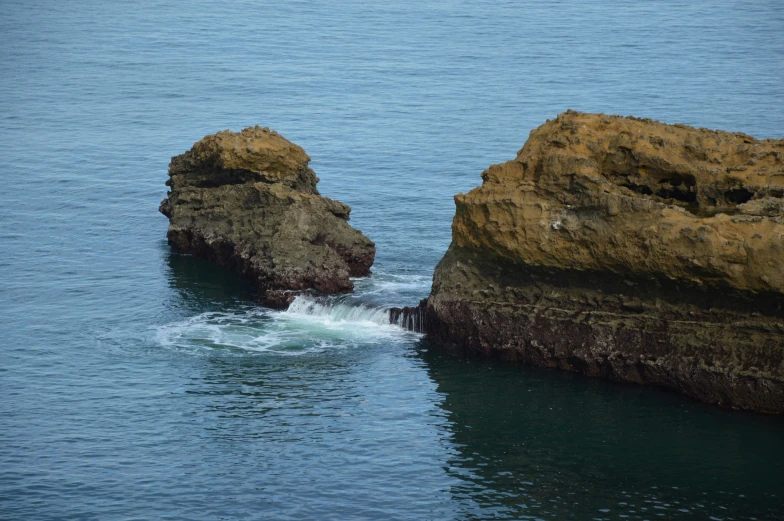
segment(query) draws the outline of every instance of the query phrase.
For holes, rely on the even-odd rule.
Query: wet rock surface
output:
[[[375,253],[374,243],[348,224],[350,206],[321,196],[316,187],[318,179],[308,164],[310,159],[303,149],[271,130],[259,127],[249,127],[237,133],[225,131],[205,137],[184,154],[171,159],[167,184],[171,189],[159,210],[171,220],[167,235],[169,244],[178,251],[202,257],[236,272],[254,282],[258,288],[261,301],[275,307],[285,307],[302,292],[345,293],[354,289],[350,277],[369,276]]]
[[[435,343],[541,366],[558,368],[621,381],[663,386],[707,402],[765,412],[784,412],[784,140],[757,140],[749,136],[644,120],[568,112],[534,130],[515,160],[492,166],[482,174],[483,186],[457,196],[451,247],[436,269],[431,296],[418,308],[400,310],[403,316],[413,315]]]

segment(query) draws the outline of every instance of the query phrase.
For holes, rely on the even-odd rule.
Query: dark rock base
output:
[[[662,386],[711,404],[769,413],[784,412],[784,303],[775,296],[753,295],[689,287],[668,281],[637,280],[613,274],[548,271],[481,257],[473,252],[451,248],[436,270],[432,296],[416,308],[404,308],[392,313],[397,324],[426,333],[430,341],[448,348],[478,353],[521,363],[566,370],[617,381]]]
[[[286,309],[298,295],[323,293],[328,294],[350,293],[353,289],[353,283],[342,273],[333,273],[328,270],[314,270],[310,272],[297,271],[289,272],[267,268],[267,263],[253,262],[251,255],[237,248],[229,241],[218,239],[208,240],[189,229],[170,229],[167,233],[168,244],[176,251],[205,259],[219,266],[230,270],[253,283],[257,290],[257,299],[261,304],[278,309]],[[370,271],[367,266],[372,264],[372,258],[364,265],[357,263],[352,266],[351,276],[370,276]],[[357,252],[354,257],[359,257],[365,252]]]

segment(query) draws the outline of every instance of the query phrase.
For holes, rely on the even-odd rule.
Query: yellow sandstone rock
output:
[[[563,369],[616,380],[663,386],[722,406],[769,412],[784,412],[784,140],[757,140],[750,136],[636,119],[568,111],[534,130],[514,160],[486,169],[482,186],[457,197],[451,247],[436,269],[431,296],[417,308],[400,310],[394,317],[403,324],[417,323],[435,343],[536,365]]]
[[[515,160],[490,167],[483,175],[484,185],[455,198],[457,210],[453,226],[454,246],[481,249],[530,265],[575,270],[598,270],[688,281],[697,284],[760,292],[784,293],[784,161],[784,141],[758,140],[745,135],[663,124],[646,120],[569,112],[533,131]]]

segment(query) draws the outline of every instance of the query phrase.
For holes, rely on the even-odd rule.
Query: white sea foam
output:
[[[382,274],[366,279],[360,279],[354,282],[361,289],[363,293],[397,293],[420,292],[427,293],[430,288],[432,280],[431,276],[415,275],[386,275]]]
[[[208,312],[199,314],[182,321],[156,327],[156,340],[163,346],[190,350],[195,349],[207,349],[220,347],[264,351],[284,342],[280,332],[264,326],[270,322],[269,311],[260,308],[233,312]]]
[[[308,317],[316,320],[326,326],[341,326],[347,324],[365,326],[373,325],[384,326],[389,326],[390,322],[388,310],[381,308],[367,306],[363,304],[353,304],[326,300],[320,301],[310,297],[298,296],[285,313],[297,317]]]
[[[275,311],[264,308],[252,308],[231,312],[209,312],[200,314],[181,321],[157,327],[155,335],[157,342],[164,347],[187,350],[234,349],[295,355],[330,349],[343,349],[365,345],[399,341],[413,334],[389,322],[389,310],[358,303],[352,299],[320,298],[299,296],[286,311]]]

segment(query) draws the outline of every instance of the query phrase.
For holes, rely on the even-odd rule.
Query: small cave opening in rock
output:
[[[738,189],[729,190],[724,192],[724,196],[725,200],[736,205],[742,204],[747,202],[753,198],[754,193],[745,188],[740,188]]]
[[[697,201],[696,179],[694,175],[687,174],[671,173],[660,178],[658,182],[659,187],[655,192],[656,196],[666,199],[674,199],[691,205]]]
[[[645,195],[653,195],[651,188],[646,185],[639,185],[631,182],[625,183],[619,185],[633,191]]]
[[[670,185],[670,186],[660,188],[655,194],[659,197],[666,199],[673,199],[690,204],[697,201],[697,194],[693,187],[684,187],[686,188],[675,187]]]
[[[692,176],[673,176],[659,179],[656,185],[651,186],[650,183],[635,183],[627,178],[626,182],[619,185],[643,195],[654,196],[664,199],[676,200],[690,205],[697,202],[696,179]]]

